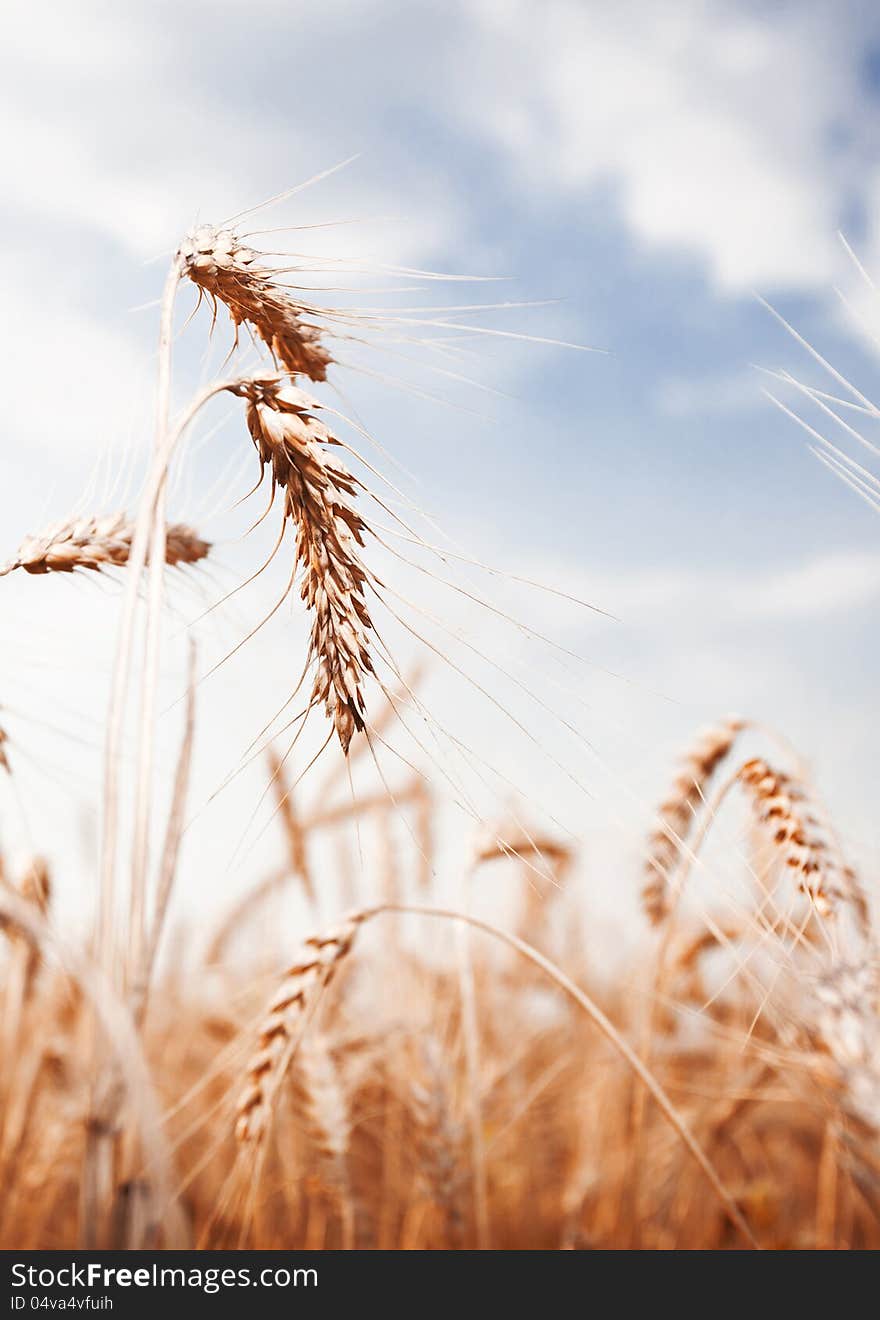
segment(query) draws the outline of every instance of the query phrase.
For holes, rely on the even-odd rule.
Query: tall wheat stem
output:
[[[166,487],[164,481],[157,494],[150,533],[149,596],[146,629],[141,709],[140,742],[133,842],[129,921],[129,967],[131,975],[136,975],[141,963],[145,942],[146,876],[147,878],[155,734],[155,710],[161,643],[161,618],[164,590],[166,526],[165,521]],[[181,275],[181,262],[176,256],[167,275],[162,301],[158,354],[157,401],[155,451],[158,459],[164,451],[169,422],[171,387],[174,304]]]
[[[202,407],[216,395],[238,385],[236,380],[224,380],[209,385],[197,396],[167,433],[161,450],[157,451],[140,503],[128,566],[122,617],[118,636],[108,715],[104,762],[105,775],[101,875],[101,899],[108,891],[112,908],[118,829],[118,777],[125,698],[130,674],[134,624],[140,578],[150,553],[152,517],[164,488],[170,459],[176,446]],[[105,941],[100,947],[112,962],[113,925],[102,918],[101,929]]]
[[[97,964],[109,984],[117,986],[115,877],[118,837],[120,752],[131,663],[136,607],[141,574],[149,554],[155,512],[158,508],[164,517],[163,491],[172,444],[167,434],[170,394],[174,303],[180,276],[179,261],[176,257],[167,275],[161,305],[157,386],[157,418],[153,460],[138,512],[127,572],[122,617],[118,635],[106,729],[104,759],[104,811],[95,951]],[[82,1245],[95,1248],[99,1238],[98,1207],[108,1204],[112,1191],[112,1152],[115,1135],[102,1110],[101,1085],[106,1079],[99,1052],[97,1033],[91,1039],[92,1072],[89,1133],[84,1159]],[[130,918],[142,925],[145,872],[133,864]],[[151,636],[148,623],[148,658]],[[152,555],[153,569],[158,555]]]

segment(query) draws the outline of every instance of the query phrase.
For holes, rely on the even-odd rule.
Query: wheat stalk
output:
[[[310,938],[304,945],[302,955],[286,972],[266,1011],[259,1031],[258,1044],[247,1065],[245,1082],[236,1107],[235,1135],[238,1141],[251,1146],[259,1145],[266,1136],[271,1118],[274,1098],[288,1068],[294,1051],[322,992],[327,986],[351,948],[360,924],[367,914],[359,912],[327,934]]]
[[[135,525],[123,512],[99,516],[88,516],[56,523],[37,535],[26,538],[17,552],[15,559],[0,569],[0,577],[19,568],[32,575],[63,572],[69,573],[82,569],[100,572],[109,567],[121,567],[129,562]],[[165,561],[171,567],[199,562],[209,554],[211,546],[185,524],[172,524],[166,528]]]
[[[656,826],[648,838],[647,879],[642,891],[643,903],[650,920],[657,925],[669,915],[675,899],[674,873],[709,782],[717,768],[730,752],[738,735],[746,726],[745,721],[736,716],[729,716],[718,724],[703,730],[681,760],[679,769],[668,794],[656,810]]]
[[[283,759],[272,746],[266,751],[277,810],[287,849],[288,863],[290,874],[298,877],[311,907],[315,907],[317,899],[314,882],[309,863],[307,842],[308,830],[301,819],[294,799],[292,786],[288,782]]]
[[[36,943],[26,938],[21,929],[0,916],[0,931],[6,930],[13,945],[13,949],[6,971],[3,1002],[2,1031],[0,1038],[3,1059],[9,1063],[18,1057],[24,1010],[32,994],[40,962],[40,952]],[[47,917],[51,895],[51,879],[48,865],[43,858],[33,857],[24,869],[17,886],[17,893],[38,919]],[[4,882],[0,868],[0,883]]]
[[[227,308],[234,325],[237,345],[239,328],[244,322],[252,327],[267,346],[276,361],[294,375],[304,375],[315,381],[323,381],[333,357],[321,343],[321,329],[303,318],[317,313],[310,305],[293,299],[277,283],[277,272],[262,264],[261,256],[243,244],[231,229],[202,225],[193,231],[181,244],[179,256],[183,273],[215,302],[222,302]]]
[[[361,483],[336,459],[330,459],[329,448],[338,443],[327,427],[314,416],[319,405],[305,393],[272,377],[243,382],[235,391],[247,399],[247,422],[263,469],[269,468],[273,489],[284,491],[284,515],[296,528],[295,565],[302,570],[301,596],[314,616],[309,645],[309,660],[316,666],[310,704],[323,705],[346,754],[355,731],[363,731],[365,704],[362,683],[373,670],[371,655],[372,627],[364,590],[371,577],[358,554],[369,528],[352,503]]]

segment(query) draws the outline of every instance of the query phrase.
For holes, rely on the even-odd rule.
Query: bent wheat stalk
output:
[[[121,567],[129,562],[135,525],[123,512],[99,516],[89,516],[56,523],[37,535],[28,537],[21,545],[14,560],[0,568],[0,577],[20,568],[30,574],[71,573],[81,569],[100,572],[109,567]],[[166,527],[165,562],[172,567],[197,563],[206,558],[211,548],[210,543],[200,538],[193,529],[184,524],[173,524]]]

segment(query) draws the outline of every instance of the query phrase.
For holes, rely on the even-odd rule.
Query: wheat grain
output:
[[[680,767],[667,796],[656,810],[656,825],[648,838],[647,879],[642,891],[643,903],[650,920],[656,925],[671,912],[677,890],[674,881],[674,873],[708,784],[718,767],[730,752],[738,735],[746,726],[745,721],[736,716],[729,716],[718,724],[703,730],[681,760]]]
[[[247,422],[264,471],[268,467],[274,489],[284,491],[284,514],[296,529],[295,564],[302,570],[301,596],[314,616],[309,645],[309,659],[316,667],[310,703],[322,705],[346,754],[355,732],[365,728],[363,681],[374,670],[370,651],[372,627],[364,590],[371,577],[358,554],[369,528],[352,503],[360,483],[337,459],[331,460],[328,449],[337,443],[328,428],[313,415],[319,405],[305,393],[272,377],[243,383],[237,390],[247,401]]]
[[[244,323],[250,325],[265,343],[276,361],[294,375],[304,375],[314,381],[323,381],[333,358],[321,342],[321,329],[304,318],[316,315],[316,309],[305,303],[293,299],[278,285],[276,273],[264,265],[260,255],[242,243],[232,230],[202,224],[186,238],[178,251],[183,272],[212,299],[225,305],[234,324],[237,344],[239,328]]]
[[[0,570],[0,576],[21,568],[29,574],[68,573],[83,569],[100,572],[109,567],[121,567],[128,563],[134,534],[134,524],[123,512],[99,516],[89,516],[55,523],[37,536],[28,537],[21,545],[14,560]],[[210,543],[203,540],[189,527],[182,523],[167,526],[165,560],[171,567],[202,561],[210,552]]]

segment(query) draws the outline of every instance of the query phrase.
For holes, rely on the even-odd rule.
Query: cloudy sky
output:
[[[556,745],[559,724],[532,705],[530,729],[545,750],[491,728],[473,688],[436,679],[434,699],[454,737],[501,746],[510,776],[534,802],[564,803],[570,826],[581,810],[553,775],[585,785],[584,832],[611,829],[625,803],[651,802],[675,751],[694,727],[735,708],[783,731],[809,758],[859,857],[875,859],[877,610],[880,603],[880,524],[874,511],[809,453],[809,437],[765,397],[767,387],[852,454],[860,444],[807,398],[758,370],[782,370],[838,395],[845,393],[758,299],[765,299],[870,397],[877,381],[874,297],[839,239],[841,230],[869,273],[880,271],[880,18],[872,4],[619,0],[457,0],[401,6],[386,0],[186,0],[97,4],[68,1],[6,8],[0,89],[7,130],[0,145],[5,311],[0,326],[7,377],[0,462],[0,514],[10,553],[25,532],[83,502],[114,501],[148,440],[157,308],[165,258],[195,219],[229,216],[357,154],[346,169],[260,217],[261,226],[346,224],[264,236],[363,306],[422,307],[505,301],[546,304],[483,313],[480,326],[604,349],[601,354],[435,328],[441,349],[404,324],[336,372],[339,394],[387,450],[408,493],[466,553],[602,605],[617,623],[491,578],[479,589],[589,664],[566,661],[564,683],[543,650],[431,583],[429,608],[545,694],[564,715],[575,700],[584,744]],[[8,835],[46,837],[42,804],[88,837],[77,789],[100,739],[100,696],[111,653],[119,590],[5,579],[0,624],[0,701],[23,764],[19,793],[0,802]],[[204,687],[203,798],[281,702],[297,625],[290,619]],[[234,421],[218,408],[175,487],[175,514],[205,521],[208,534],[231,538],[247,525],[228,512],[247,451]],[[174,594],[169,646],[258,553],[229,544],[216,576]],[[223,358],[227,341],[204,354],[204,321],[179,341],[178,399]],[[390,266],[498,277],[493,284],[439,284],[414,276],[394,295]],[[235,639],[259,613],[245,600],[219,635]],[[198,860],[231,850],[216,828],[194,845]],[[870,439],[873,416],[842,414]],[[43,723],[65,738],[40,742]]]

